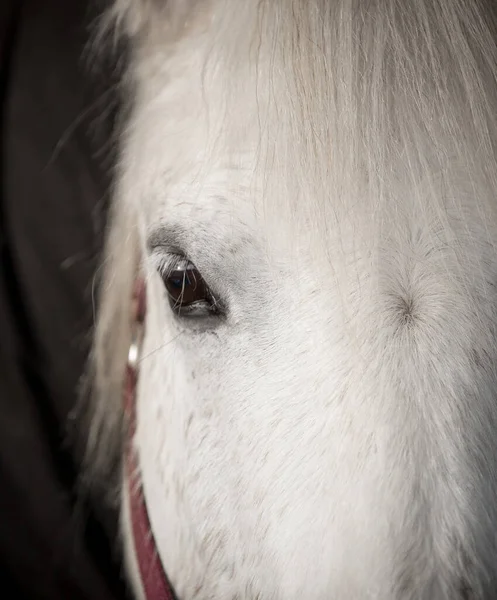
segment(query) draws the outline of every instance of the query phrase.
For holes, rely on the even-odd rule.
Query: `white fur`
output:
[[[148,312],[139,386],[137,445],[144,491],[161,558],[180,599],[464,600],[497,598],[497,264],[495,243],[497,239],[497,88],[496,11],[491,0],[197,0],[118,0],[115,9],[133,50],[129,73],[134,107],[125,131],[106,275],[95,348],[97,411],[93,449],[97,466],[103,466],[120,413],[120,386],[125,352],[127,303],[136,262],[141,254],[148,285]],[[216,327],[195,328],[172,314],[157,267],[177,246],[151,252],[147,241],[163,227],[177,232],[183,250],[228,307],[227,319]]]

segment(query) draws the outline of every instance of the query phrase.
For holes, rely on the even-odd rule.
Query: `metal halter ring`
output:
[[[132,303],[132,337],[128,352],[127,365],[133,370],[137,371],[140,358],[144,331],[144,324],[146,312],[146,287],[143,277],[137,277],[134,284]]]

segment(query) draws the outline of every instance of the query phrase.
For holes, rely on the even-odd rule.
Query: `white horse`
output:
[[[94,352],[96,401],[90,445],[94,471],[106,479],[129,439],[137,480],[127,467],[121,471],[122,530],[128,574],[137,598],[166,598],[161,564],[179,600],[367,600],[487,600],[497,598],[497,11],[495,0],[118,0],[110,13],[113,30],[129,39],[131,55],[124,83],[132,104],[124,131]],[[124,415],[122,393],[131,328],[132,282],[145,277],[148,300],[136,398],[136,432]]]

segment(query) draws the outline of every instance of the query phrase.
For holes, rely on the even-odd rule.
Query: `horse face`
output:
[[[482,164],[467,155],[473,137],[451,139],[448,130],[421,131],[423,110],[399,83],[403,73],[399,57],[396,98],[380,79],[369,82],[390,110],[365,107],[366,91],[338,87],[325,67],[313,70],[313,93],[297,85],[305,66],[320,64],[323,52],[337,68],[347,34],[320,38],[308,14],[307,27],[326,45],[293,53],[284,73],[283,51],[275,68],[269,31],[287,11],[262,13],[250,2],[238,13],[222,3],[200,15],[173,43],[161,42],[156,23],[137,47],[134,75],[137,99],[125,138],[119,200],[133,211],[147,285],[148,307],[136,406],[137,428],[133,443],[139,460],[139,474],[158,553],[179,598],[325,598],[440,599],[491,596],[495,590],[497,459],[495,427],[497,346],[495,337],[497,262],[494,258],[497,223],[494,198],[482,165],[496,172],[495,156],[483,153]],[[345,120],[347,101],[383,119],[379,126]],[[465,113],[463,103],[451,94],[439,113],[455,118]],[[410,45],[416,43],[394,18],[376,14]],[[128,554],[132,556],[131,518],[125,502],[123,523]],[[393,36],[378,49],[401,54],[400,39]],[[305,5],[295,1],[302,13],[293,13],[295,31],[304,29]],[[368,43],[375,44],[351,11],[350,22]],[[333,11],[325,1],[315,3],[323,19],[331,18]],[[420,98],[434,90],[419,74]],[[253,37],[257,32],[261,42],[254,55]],[[427,142],[438,131],[437,146]]]

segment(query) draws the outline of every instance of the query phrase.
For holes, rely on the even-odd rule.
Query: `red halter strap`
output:
[[[134,547],[141,580],[146,600],[175,600],[160,559],[151,527],[142,488],[136,476],[139,471],[138,457],[133,447],[133,440],[136,429],[136,392],[138,377],[139,358],[143,336],[146,310],[146,288],[144,280],[140,278],[136,280],[133,292],[132,309],[133,338],[130,346],[126,368],[124,394],[124,408],[127,419],[127,431],[125,445],[125,458],[126,488],[123,492],[129,495],[130,514]]]

